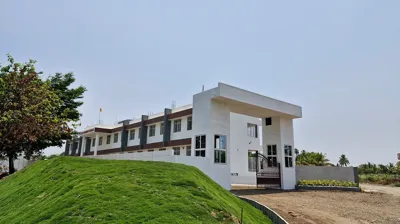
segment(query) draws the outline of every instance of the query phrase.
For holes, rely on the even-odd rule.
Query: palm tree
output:
[[[342,167],[344,166],[348,167],[346,166],[350,164],[350,163],[347,157],[345,156],[347,155],[342,154],[339,158],[339,162],[338,162]]]

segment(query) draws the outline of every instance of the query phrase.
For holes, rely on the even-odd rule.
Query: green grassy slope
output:
[[[66,157],[59,157],[52,159],[38,162],[0,182],[0,223],[163,223],[237,223],[240,219],[240,209],[244,208],[244,223],[271,223],[268,219],[260,212],[225,190],[196,168],[179,164],[157,162],[100,160]]]

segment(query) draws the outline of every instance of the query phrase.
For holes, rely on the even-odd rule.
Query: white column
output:
[[[84,150],[85,152],[86,144],[86,138],[85,137],[81,137],[84,138],[82,140],[82,144],[80,156],[82,157],[83,155]]]
[[[99,133],[96,133],[95,144],[94,152],[94,156],[97,156],[97,153],[99,141]]]

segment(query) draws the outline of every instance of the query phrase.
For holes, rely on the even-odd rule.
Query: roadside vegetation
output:
[[[365,164],[361,164],[358,168],[359,178],[360,182],[367,183],[379,184],[384,185],[389,185],[393,186],[400,187],[400,162],[396,164],[390,163],[386,165],[382,164],[377,164],[369,163],[369,162]]]
[[[243,223],[271,223],[271,221],[258,210],[235,196],[230,192],[224,189],[195,167],[172,163],[160,162],[101,160],[61,156],[50,159],[38,161],[30,166],[0,181],[0,210],[2,214],[0,218],[0,223],[239,223],[241,219],[241,210],[243,207]]]
[[[299,186],[327,186],[346,187],[358,187],[358,184],[354,182],[348,181],[327,180],[301,180],[296,184]]]

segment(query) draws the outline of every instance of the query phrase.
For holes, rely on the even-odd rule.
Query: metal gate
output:
[[[256,154],[256,179],[257,187],[270,188],[281,188],[281,180],[280,163],[277,163],[276,160],[273,160],[273,157],[267,157],[257,151]]]

